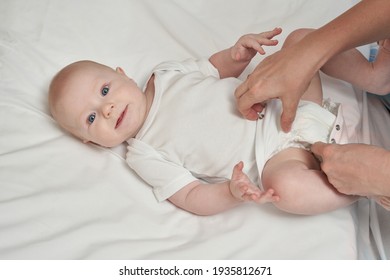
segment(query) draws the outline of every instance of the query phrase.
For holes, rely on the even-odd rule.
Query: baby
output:
[[[327,142],[332,141],[345,142],[343,117],[339,106],[330,102],[323,102],[321,82],[318,74],[313,78],[299,105],[295,123],[289,133],[283,133],[278,124],[282,106],[279,100],[270,100],[256,122],[243,119],[235,108],[234,90],[241,82],[238,77],[257,53],[264,54],[263,45],[272,46],[278,43],[273,37],[281,33],[280,28],[258,34],[248,34],[241,37],[234,46],[214,54],[208,59],[190,59],[183,62],[165,62],[155,68],[143,89],[139,88],[134,80],[128,77],[122,68],[113,69],[91,61],[79,61],[66,66],[53,78],[49,91],[49,102],[51,113],[60,126],[86,143],[90,142],[106,147],[114,147],[124,142],[128,142],[127,164],[152,187],[158,201],[168,200],[179,208],[200,215],[212,215],[229,209],[248,201],[259,203],[271,202],[284,211],[299,214],[318,214],[351,204],[358,197],[342,195],[333,188],[320,168],[320,164],[310,151],[310,144],[318,141]],[[286,40],[284,47],[297,41],[300,35],[292,34]]]

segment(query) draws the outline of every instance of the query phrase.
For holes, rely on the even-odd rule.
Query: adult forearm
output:
[[[390,1],[386,0],[363,0],[340,16],[303,38],[299,45],[304,46],[305,51],[316,53],[314,61],[316,71],[320,69],[331,57],[344,51],[353,48],[376,41],[390,37]]]

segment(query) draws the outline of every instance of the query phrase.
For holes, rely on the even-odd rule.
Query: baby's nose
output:
[[[108,103],[103,105],[102,112],[105,118],[109,118],[110,117],[112,113],[114,108],[114,104],[112,103]]]

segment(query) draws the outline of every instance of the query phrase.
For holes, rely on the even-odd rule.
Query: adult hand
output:
[[[283,49],[266,58],[261,62],[241,85],[236,89],[235,93],[238,109],[244,117],[250,120],[256,120],[258,117],[258,113],[262,111],[267,100],[274,98],[280,98],[282,102],[283,110],[281,117],[281,126],[284,132],[290,131],[293,120],[294,121],[298,104],[301,97],[306,90],[317,69],[313,67],[309,67],[310,63],[306,62],[311,58],[306,56],[302,56],[302,51],[295,45]]]
[[[375,146],[363,144],[347,144],[343,145],[333,144],[327,144],[318,142],[312,145],[311,151],[322,160],[321,167],[323,171],[327,176],[329,181],[339,192],[350,195],[373,196],[390,196],[390,172],[389,174],[390,159],[389,152],[381,148]]]

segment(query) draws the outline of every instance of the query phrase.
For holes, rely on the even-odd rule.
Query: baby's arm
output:
[[[218,69],[221,78],[232,77],[238,77],[244,70],[256,54],[256,53],[265,54],[265,52],[261,45],[273,46],[276,45],[279,41],[271,39],[275,36],[278,35],[282,32],[282,28],[275,28],[274,30],[261,33],[257,34],[246,34],[239,38],[235,45],[228,49],[216,53],[209,58],[210,62]]]
[[[279,200],[278,196],[274,195],[274,191],[271,189],[266,192],[263,192],[249,180],[246,174],[242,171],[244,163],[240,162],[234,168],[231,180],[216,184],[205,184],[198,181],[193,182],[184,187],[169,198],[169,201],[181,208],[189,212],[199,215],[211,215],[219,213],[234,207],[246,201],[253,201],[257,203],[275,202]]]

